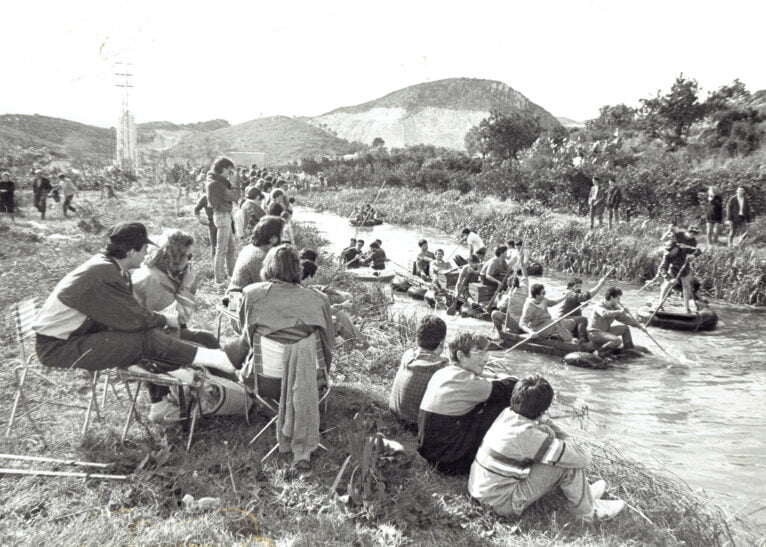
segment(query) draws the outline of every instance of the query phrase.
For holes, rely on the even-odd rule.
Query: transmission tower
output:
[[[114,85],[123,89],[122,96],[121,112],[117,128],[116,151],[116,163],[122,170],[133,171],[138,167],[138,147],[137,136],[134,119],[129,109],[129,98],[130,88],[134,87],[131,83],[130,78],[134,75],[127,71],[115,73],[121,82]],[[128,65],[128,63],[117,63],[123,65]]]

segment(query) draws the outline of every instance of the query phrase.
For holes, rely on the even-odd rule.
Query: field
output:
[[[278,455],[260,463],[272,444],[271,438],[247,445],[257,429],[239,416],[204,419],[189,454],[184,451],[182,432],[148,423],[134,426],[123,445],[119,442],[127,395],[119,387],[84,439],[78,434],[83,411],[46,405],[34,412],[34,423],[22,417],[9,436],[0,438],[0,452],[115,464],[107,472],[130,475],[125,481],[4,475],[0,487],[0,543],[7,545],[135,544],[372,545],[629,545],[636,544],[691,545],[764,544],[763,538],[676,479],[654,472],[577,430],[578,412],[555,402],[553,413],[571,416],[563,421],[595,453],[590,477],[607,479],[610,494],[626,500],[630,506],[616,520],[589,526],[568,517],[558,496],[548,496],[518,519],[500,518],[470,501],[465,491],[465,479],[446,478],[432,472],[415,452],[415,435],[401,427],[387,412],[388,391],[403,350],[414,344],[414,322],[406,317],[392,317],[386,310],[387,294],[378,287],[353,283],[326,255],[322,257],[318,283],[332,283],[356,294],[354,312],[373,346],[368,351],[339,347],[333,365],[333,391],[323,425],[322,442],[329,450],[316,453],[307,472],[294,471],[287,460]],[[172,227],[191,231],[197,240],[197,270],[205,279],[200,288],[194,326],[214,329],[219,294],[214,289],[205,228],[191,214],[191,199],[176,211],[174,197],[150,190],[121,194],[122,203],[105,210],[81,197],[78,220],[48,219],[44,228],[27,217],[0,224],[3,241],[0,280],[3,352],[0,356],[0,424],[4,429],[14,390],[13,369],[20,357],[7,311],[12,302],[34,295],[44,299],[61,276],[103,248],[102,236],[79,229],[77,222],[94,232],[94,216],[104,226],[127,219],[145,222],[153,233]],[[354,462],[373,466],[365,490],[349,492],[350,471],[331,489],[352,444],[357,449],[376,431],[403,444],[406,452]],[[85,378],[77,373],[50,372],[60,389],[32,380],[27,391],[33,400],[82,398],[86,391]],[[181,500],[185,496],[218,498],[211,510],[187,511]],[[321,243],[316,234],[298,225],[299,245],[317,248]],[[263,425],[265,417],[253,412],[254,424]]]

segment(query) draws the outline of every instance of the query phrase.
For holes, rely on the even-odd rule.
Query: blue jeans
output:
[[[225,213],[215,212],[213,216],[214,225],[217,229],[216,248],[214,262],[214,274],[216,283],[224,283],[233,272],[236,256],[236,251],[234,241],[232,226],[232,215],[228,212]]]

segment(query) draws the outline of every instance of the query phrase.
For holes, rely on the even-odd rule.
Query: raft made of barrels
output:
[[[695,313],[688,314],[680,311],[660,310],[651,319],[650,326],[666,329],[690,331],[712,330],[717,326],[718,317],[715,311],[709,308],[705,308]],[[650,306],[643,306],[637,310],[637,316],[640,321],[646,323],[652,315],[654,309]]]
[[[347,270],[354,278],[360,281],[372,281],[387,282],[393,280],[395,276],[395,272],[388,270],[376,270],[369,268],[362,268],[360,269],[355,269]]]
[[[383,222],[383,220],[379,218],[375,218],[373,219],[369,219],[361,221],[355,219],[351,219],[348,223],[352,226],[372,226],[381,225]]]

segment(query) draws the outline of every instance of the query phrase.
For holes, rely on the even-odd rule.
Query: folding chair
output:
[[[282,354],[286,345],[264,337],[255,335],[253,342],[251,360],[253,367],[253,392],[256,399],[273,417],[259,430],[248,444],[252,444],[274,425],[275,427],[279,416],[279,402],[283,372]],[[324,411],[326,415],[331,386],[329,374],[326,365],[320,337],[315,333],[311,333],[316,342],[316,351],[317,387],[324,390],[318,401],[320,407],[324,402]],[[279,445],[277,442],[261,460],[263,462],[278,449]],[[319,448],[327,450],[320,442]]]
[[[38,299],[34,297],[14,303],[11,308],[14,321],[16,339],[19,345],[21,356],[20,364],[13,369],[17,385],[5,436],[8,437],[16,419],[25,416],[36,427],[32,414],[36,410],[46,404],[50,404],[72,408],[80,408],[86,410],[84,423],[81,432],[84,437],[88,428],[93,408],[100,420],[100,413],[96,395],[100,371],[88,371],[90,392],[87,405],[78,405],[60,402],[49,398],[39,403],[33,408],[29,408],[29,402],[24,393],[28,375],[32,374],[54,386],[61,388],[58,384],[50,379],[43,372],[47,373],[62,370],[49,367],[45,367],[38,362],[39,367],[31,365],[34,355],[34,351],[27,355],[25,345],[28,340],[33,339],[35,334],[32,328],[32,324],[39,310]],[[17,411],[21,405],[26,411],[17,417]]]
[[[186,448],[187,453],[191,446],[198,418],[203,417],[201,401],[203,384],[193,384],[182,380],[166,373],[151,372],[145,366],[152,366],[151,362],[144,365],[132,365],[126,369],[116,369],[117,378],[124,384],[130,403],[121,439],[123,443],[135,414],[138,419],[137,406],[137,400],[142,384],[147,383],[163,386],[177,388],[183,426],[186,430],[188,424],[188,433]],[[186,403],[184,388],[188,388],[192,393],[190,404]],[[134,392],[132,393],[129,382],[138,382]],[[185,415],[190,405],[189,416]],[[189,425],[186,418],[191,418]]]

